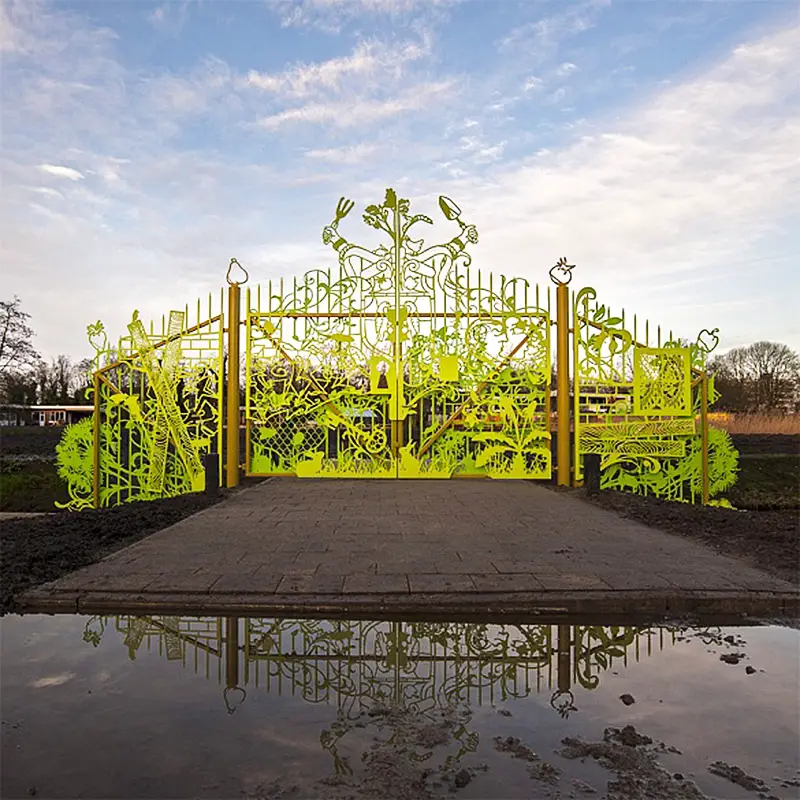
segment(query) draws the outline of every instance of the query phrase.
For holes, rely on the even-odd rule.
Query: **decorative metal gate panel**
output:
[[[706,356],[718,345],[717,330],[702,330],[694,342],[676,340],[671,333],[663,337],[661,329],[635,317],[626,325],[625,313],[614,314],[608,306],[597,302],[595,290],[588,286],[575,293],[573,304],[573,365],[574,482],[583,478],[583,458],[588,454],[601,455],[602,487],[653,495],[675,501],[696,502],[722,492],[735,482],[737,456],[727,432],[707,427],[708,407],[719,397],[706,371]]]
[[[204,454],[212,452],[222,455],[223,320],[221,312],[213,316],[212,295],[208,297],[207,320],[198,300],[195,325],[189,325],[189,308],[171,311],[158,328],[152,321],[147,328],[135,310],[127,332],[113,347],[100,320],[87,327],[89,340],[96,353],[93,363],[93,418],[68,427],[58,449],[59,474],[67,481],[70,497],[66,507],[74,510],[112,506],[137,500],[151,500],[205,489]]]
[[[460,220],[461,211],[448,197],[438,199],[443,215],[461,229],[448,243],[430,246],[409,236],[412,226],[433,221],[423,214],[411,215],[409,202],[388,189],[383,205],[366,207],[364,222],[388,235],[389,245],[370,250],[343,239],[337,227],[354,206],[343,198],[322,237],[338,254],[338,269],[310,271],[287,286],[283,281],[246,293],[246,416],[248,432],[247,475],[297,475],[301,477],[438,478],[484,475],[495,478],[551,478],[549,405],[551,374],[549,290],[543,299],[527,281],[471,271],[467,245],[478,241],[477,229]]]
[[[601,486],[687,502],[728,504],[726,500],[709,501],[735,483],[738,457],[726,432],[709,427],[708,408],[718,398],[705,361],[718,342],[715,329],[702,331],[694,342],[673,339],[634,317],[631,325],[596,300],[594,288],[569,291],[573,267],[562,257],[549,272],[555,288],[555,319],[551,318],[551,293],[525,280],[473,270],[468,247],[479,242],[476,227],[461,220],[461,209],[448,197],[439,197],[439,209],[456,235],[439,245],[410,237],[432,218],[411,212],[409,201],[388,188],[383,203],[366,207],[362,220],[387,240],[373,249],[349,242],[338,229],[355,205],[343,197],[321,238],[335,250],[339,265],[246,290],[244,316],[239,303],[249,274],[232,258],[226,275],[228,312],[203,315],[198,302],[196,325],[189,327],[188,307],[146,331],[136,312],[125,336],[112,348],[99,321],[87,329],[96,354],[92,367],[95,417],[67,428],[57,450],[58,470],[68,486],[71,510],[200,491],[205,486],[204,455],[216,451],[229,489],[239,485],[241,466],[249,476],[293,475],[312,478],[431,478],[478,477],[556,480],[560,486],[581,486],[586,456],[600,456]],[[246,330],[245,457],[240,462],[240,327]],[[557,431],[556,476],[551,469],[551,428]],[[556,328],[557,371],[551,366],[551,325]],[[227,437],[222,440],[223,392]],[[231,278],[235,265],[245,280]]]

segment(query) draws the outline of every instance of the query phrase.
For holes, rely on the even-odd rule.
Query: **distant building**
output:
[[[62,426],[75,423],[92,415],[94,406],[88,405],[39,405],[3,404],[0,408],[0,426],[4,427],[15,426],[39,426],[43,427]]]

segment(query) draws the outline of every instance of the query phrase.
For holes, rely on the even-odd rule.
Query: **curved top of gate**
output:
[[[340,224],[354,208],[354,201],[342,197],[338,202],[333,220],[323,229],[322,240],[337,252],[339,271],[314,269],[295,280],[293,290],[285,294],[269,292],[269,313],[294,313],[331,312],[380,313],[389,307],[407,306],[410,310],[423,313],[459,312],[469,315],[506,315],[540,310],[539,286],[532,287],[526,279],[497,276],[470,269],[472,257],[467,248],[480,240],[476,226],[461,219],[462,211],[454,201],[445,196],[439,196],[439,207],[446,220],[458,226],[458,230],[450,241],[429,245],[421,238],[411,238],[422,231],[417,226],[422,223],[432,225],[434,220],[424,214],[412,214],[410,200],[398,196],[394,189],[387,188],[383,203],[365,206],[363,221],[369,226],[385,233],[389,241],[373,249],[349,241],[340,230]]]

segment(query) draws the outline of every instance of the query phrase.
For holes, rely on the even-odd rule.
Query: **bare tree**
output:
[[[2,376],[0,383],[0,397],[3,403],[23,405],[35,404],[37,397],[37,383],[35,373],[31,370],[16,372],[8,372]]]
[[[35,333],[26,322],[31,316],[22,310],[20,298],[15,295],[13,301],[0,301],[0,374],[4,375],[9,372],[20,372],[35,366],[39,359],[39,355],[33,346],[32,341]]]
[[[733,411],[769,411],[788,410],[800,383],[800,357],[785,344],[766,341],[760,341],[746,347],[736,348],[712,360],[710,367],[716,374],[716,386],[722,394],[718,406]]]
[[[755,388],[755,405],[760,410],[769,410],[785,408],[800,377],[800,359],[797,354],[784,344],[765,341],[759,341],[746,348],[745,361],[754,380]]]
[[[73,364],[69,356],[62,354],[48,363],[42,361],[38,363],[34,371],[38,391],[39,403],[47,405],[72,403],[75,388],[83,383],[78,367]]]

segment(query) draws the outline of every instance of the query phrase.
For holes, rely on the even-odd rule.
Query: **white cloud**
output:
[[[65,178],[74,181],[79,181],[84,180],[84,175],[79,171],[75,169],[60,165],[43,164],[38,165],[38,169],[43,172],[60,178]]]
[[[180,34],[189,18],[189,9],[193,0],[174,0],[158,6],[146,16],[147,22],[159,33],[174,37]]]
[[[344,25],[353,21],[382,16],[388,16],[395,21],[402,17],[425,15],[431,16],[459,2],[458,0],[280,0],[269,3],[269,7],[280,17],[282,27],[312,27],[328,33],[339,33]]]
[[[610,5],[610,0],[590,0],[568,7],[564,10],[518,26],[495,43],[501,53],[516,52],[531,63],[540,63],[555,54],[563,41],[580,34],[594,27],[603,9]],[[540,8],[532,4],[531,8]]]
[[[374,157],[379,148],[374,143],[359,143],[359,144],[334,148],[312,149],[306,154],[310,158],[334,162],[341,164],[359,164],[369,159]]]
[[[496,171],[489,185],[483,180],[464,181],[462,188],[453,190],[467,217],[481,220],[482,240],[480,263],[514,265],[510,271],[530,270],[515,255],[536,248],[538,275],[547,262],[565,253],[579,266],[580,283],[597,283],[622,301],[644,296],[657,317],[663,310],[664,299],[646,295],[651,278],[717,267],[723,270],[726,259],[737,261],[784,217],[800,208],[800,165],[797,144],[800,139],[800,60],[800,25],[736,49],[722,62],[682,84],[668,87],[622,121],[596,125],[593,132],[567,148],[543,150],[521,167]],[[685,321],[693,316],[675,306],[674,317]]]
[[[566,77],[572,74],[578,70],[578,66],[571,62],[565,62],[560,64],[554,73],[559,77]]]
[[[417,61],[430,54],[431,44],[430,38],[426,36],[419,42],[408,42],[397,45],[390,45],[377,41],[365,41],[358,44],[351,55],[332,59],[314,64],[297,64],[277,74],[260,73],[252,69],[248,74],[245,85],[290,98],[303,98],[322,95],[332,92],[337,93],[351,86],[354,78],[375,88],[379,87],[387,78],[395,81],[401,77],[407,63]]]
[[[37,187],[29,187],[31,191],[35,193],[40,194],[51,197],[63,198],[63,194],[57,190],[47,187],[35,186]]]
[[[523,91],[526,92],[533,91],[541,89],[545,82],[541,78],[534,76],[530,76],[532,77],[527,78],[523,86]]]
[[[420,111],[429,107],[429,103],[452,95],[456,89],[456,81],[444,80],[415,86],[411,89],[403,91],[394,98],[385,100],[369,99],[332,102],[312,102],[300,107],[292,108],[261,118],[256,124],[267,130],[276,130],[290,124],[301,123],[328,125],[344,129],[376,122],[410,112]]]

